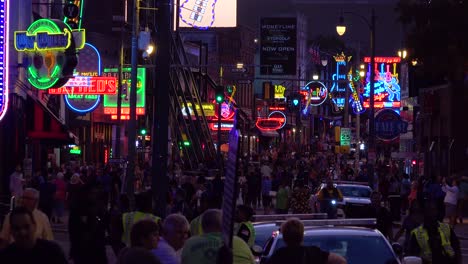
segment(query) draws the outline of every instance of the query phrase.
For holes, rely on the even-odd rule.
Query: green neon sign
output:
[[[76,155],[80,155],[81,153],[81,149],[72,148],[74,149],[70,149],[69,153],[72,154]]]
[[[146,68],[137,68],[137,94],[136,107],[139,108],[145,107],[146,83]],[[122,101],[121,107],[125,108],[130,107],[130,98],[131,76],[131,68],[123,68],[122,70],[123,74],[122,83],[123,88],[122,93]],[[116,93],[115,95],[104,95],[103,103],[104,107],[109,107],[113,108],[117,107],[117,101],[118,97]],[[118,68],[105,68],[103,72],[103,76],[110,76],[118,78],[119,73]],[[121,87],[117,87],[117,89],[121,89]]]
[[[64,71],[62,70],[72,68],[76,62],[76,56],[73,55],[76,50],[84,48],[85,36],[85,30],[73,30],[66,24],[60,20],[50,19],[40,19],[33,22],[26,31],[14,31],[14,46],[17,51],[25,53],[25,58],[29,65],[27,69],[28,74],[27,78],[31,85],[39,89],[48,89],[56,86],[60,86],[68,80],[69,70]],[[66,55],[66,51],[73,52]]]

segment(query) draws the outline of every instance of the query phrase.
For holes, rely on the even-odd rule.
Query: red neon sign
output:
[[[273,117],[269,117],[271,118],[258,118],[256,123],[256,127],[262,130],[276,130],[281,128],[285,122],[286,121],[285,118],[283,118],[277,117],[279,118]]]
[[[375,57],[375,63],[399,63],[401,62],[401,58],[399,57]],[[365,63],[370,63],[371,61],[370,57],[365,57],[364,60]]]
[[[128,115],[121,115],[121,120],[130,120],[130,116]],[[116,115],[111,115],[111,119],[113,120],[117,120],[118,118],[118,116]]]
[[[111,115],[117,115],[117,108],[115,107],[104,107],[104,114]],[[129,115],[130,113],[130,108],[128,107],[122,107],[121,110],[121,115]],[[140,107],[136,108],[136,114],[139,115],[144,115],[145,113],[145,108],[143,107]]]
[[[272,111],[282,111],[286,110],[286,107],[269,107],[269,110]]]
[[[223,131],[229,131],[233,128],[234,124],[232,123],[221,123],[221,125],[220,130]],[[218,123],[211,123],[210,125],[210,129],[215,130],[215,131],[218,130]]]
[[[65,95],[91,95],[116,94],[116,77],[98,77],[80,76],[76,76],[71,79],[62,87],[58,88],[48,89],[48,94]]]

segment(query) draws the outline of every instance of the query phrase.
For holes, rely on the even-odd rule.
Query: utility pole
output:
[[[119,57],[118,81],[117,106],[117,123],[116,134],[115,155],[116,159],[121,157],[121,109],[122,99],[123,79],[123,75],[124,53],[124,33],[126,21],[122,23],[121,30],[120,42]],[[124,5],[128,4],[124,1]],[[127,9],[125,5],[124,10]],[[126,17],[125,14],[124,14],[123,18]]]
[[[375,139],[375,113],[374,104],[375,82],[375,34],[376,30],[375,21],[375,13],[373,8],[371,14],[371,23],[370,28],[371,34],[370,38],[371,54],[370,62],[371,66],[370,71],[370,96],[369,119],[369,143],[368,154],[371,153],[373,154],[372,160],[369,160],[369,156],[368,159],[369,167],[368,171],[369,175],[369,184],[372,188],[374,184],[374,172],[375,162],[374,157],[376,156]]]
[[[171,0],[161,0],[159,6],[156,24],[158,29],[157,34],[157,38],[158,48],[155,61],[159,64],[156,70],[156,85],[155,89],[156,101],[156,107],[153,107],[152,164],[152,189],[155,212],[158,216],[165,217],[166,213],[166,196],[169,185],[169,178],[167,174],[168,146],[169,108],[169,100],[179,100],[176,98],[169,98],[170,76],[171,52],[172,38],[171,33],[172,29],[171,8]]]
[[[134,0],[133,7],[133,17],[131,49],[131,77],[130,100],[130,118],[128,124],[128,164],[125,185],[126,183],[126,191],[130,201],[131,208],[133,209],[134,201],[134,186],[135,170],[136,148],[135,144],[136,140],[136,101],[137,77],[138,55],[138,44],[139,22],[139,4],[140,0]]]

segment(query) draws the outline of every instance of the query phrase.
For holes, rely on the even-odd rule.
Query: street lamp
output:
[[[343,12],[346,14],[350,14],[359,17],[369,27],[370,33],[370,45],[371,51],[370,64],[371,64],[370,71],[370,89],[369,122],[369,131],[368,154],[373,155],[370,157],[368,157],[369,163],[369,183],[373,185],[374,172],[374,168],[371,164],[374,162],[375,154],[375,125],[374,116],[375,110],[374,105],[375,83],[375,73],[374,69],[375,63],[375,34],[376,30],[375,21],[376,19],[374,9],[372,9],[371,14],[370,21],[365,17],[359,14],[351,12]],[[337,32],[340,36],[345,33],[346,29],[343,16],[340,16],[339,24],[336,28]]]
[[[406,60],[407,55],[407,51],[405,50],[398,50],[398,55],[400,58],[404,60],[405,58]]]

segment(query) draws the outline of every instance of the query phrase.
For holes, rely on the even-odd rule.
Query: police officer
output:
[[[151,213],[152,209],[152,198],[150,192],[143,192],[135,195],[135,202],[136,210],[132,212],[124,213],[122,217],[123,230],[122,241],[124,243],[128,246],[130,245],[130,232],[133,225],[137,222],[144,219],[149,219],[154,221],[159,225],[161,218],[156,216]]]
[[[424,210],[424,223],[412,231],[409,246],[409,255],[420,256],[422,259],[424,264],[440,263],[449,264],[456,264],[461,263],[461,254],[459,241],[453,230],[448,224],[437,221],[437,205],[433,202],[429,201],[425,203]]]
[[[336,218],[336,211],[337,213],[336,205],[337,207],[336,202],[341,201],[343,200],[343,196],[340,190],[339,190],[334,186],[333,179],[329,177],[326,182],[326,187],[321,189],[318,195],[318,200],[319,200],[322,213],[327,213],[329,218]]]
[[[250,247],[254,246],[255,238],[255,230],[253,225],[251,221],[251,219],[253,215],[253,210],[251,207],[244,205],[240,205],[237,207],[236,216],[236,221],[234,229],[234,234],[243,239],[249,246]]]

